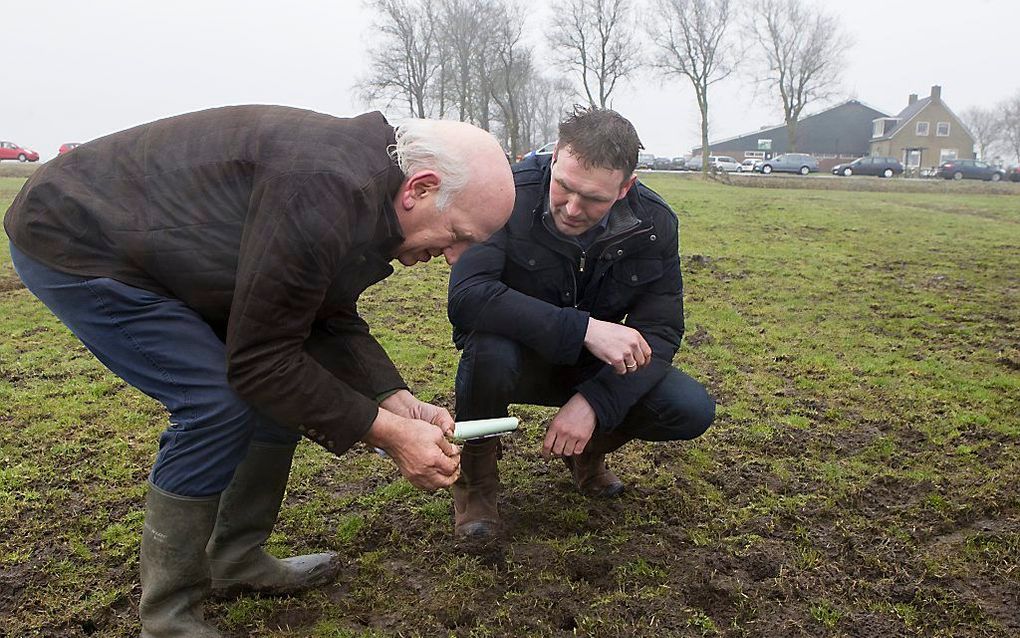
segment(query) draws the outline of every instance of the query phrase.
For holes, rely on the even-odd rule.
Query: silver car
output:
[[[797,153],[785,153],[768,160],[763,161],[760,167],[755,169],[765,174],[769,174],[773,172],[783,172],[798,173],[802,175],[807,175],[812,172],[817,172],[819,169],[818,161],[810,155]]]

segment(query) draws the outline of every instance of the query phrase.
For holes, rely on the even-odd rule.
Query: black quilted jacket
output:
[[[558,234],[547,211],[550,176],[550,156],[528,158],[513,167],[517,199],[508,225],[485,242],[466,251],[453,267],[450,283],[448,312],[457,345],[462,347],[466,335],[476,330],[510,337],[531,348],[555,365],[575,365],[592,356],[582,347],[589,317],[611,322],[621,322],[639,331],[652,349],[653,362],[635,373],[617,376],[609,365],[577,388],[595,411],[600,429],[610,431],[619,425],[633,405],[663,378],[671,366],[684,332],[682,281],[678,248],[678,223],[675,214],[659,196],[639,182],[613,207],[605,233],[585,251],[576,241]]]
[[[372,396],[406,385],[355,309],[357,298],[364,289],[390,274],[392,252],[402,239],[391,201],[404,177],[385,152],[394,139],[392,128],[378,112],[345,119],[287,107],[243,106],[208,110],[162,120],[98,139],[46,164],[31,177],[10,208],[3,223],[12,242],[25,253],[61,271],[85,276],[107,277],[186,302],[225,339],[230,383],[252,405],[333,451],[341,453],[364,435],[378,412]]]

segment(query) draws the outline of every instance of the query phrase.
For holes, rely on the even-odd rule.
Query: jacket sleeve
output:
[[[570,307],[560,307],[512,289],[501,281],[506,255],[507,236],[503,229],[492,236],[489,240],[466,251],[453,266],[449,287],[448,314],[451,323],[464,333],[483,332],[506,336],[540,353],[553,364],[574,364],[582,351],[589,316],[587,312]]]
[[[242,241],[233,300],[228,321],[226,343],[228,380],[242,398],[284,425],[295,428],[334,453],[341,454],[366,434],[377,415],[377,403],[332,374],[304,349],[317,314],[337,272],[339,263],[352,245],[352,226],[359,217],[368,218],[370,203],[335,180],[316,174],[283,176],[256,186],[252,195],[248,221]],[[379,348],[374,354],[367,352],[359,358],[363,366],[382,369],[392,365]]]
[[[578,390],[589,402],[596,414],[599,429],[610,432],[621,423],[630,409],[668,373],[684,333],[683,294],[677,235],[674,229],[672,234],[671,250],[663,258],[663,276],[650,284],[648,288],[628,310],[624,323],[642,334],[652,351],[652,361],[636,372],[618,376],[610,366],[605,366],[595,375],[578,386]]]
[[[358,314],[354,306],[314,325],[311,333],[305,344],[305,349],[310,356],[334,376],[368,398],[374,398],[391,390],[407,389],[407,385],[385,351],[371,334],[368,325]]]

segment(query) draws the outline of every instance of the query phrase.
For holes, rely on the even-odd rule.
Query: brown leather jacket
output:
[[[391,256],[403,238],[391,203],[404,177],[386,153],[394,138],[393,129],[378,111],[347,119],[287,107],[242,106],[214,109],[161,120],[89,142],[37,170],[16,198],[3,222],[10,239],[20,250],[60,271],[91,277],[107,277],[186,302],[225,339],[230,383],[240,395],[258,409],[339,454],[363,437],[378,412],[373,396],[406,385],[357,312],[356,300],[364,289],[392,273]]]

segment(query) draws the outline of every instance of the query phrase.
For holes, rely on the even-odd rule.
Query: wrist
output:
[[[382,401],[379,402],[379,406],[390,412],[397,414],[402,414],[406,413],[406,408],[414,402],[414,396],[406,389],[399,389],[385,397]]]
[[[379,407],[376,418],[369,429],[361,440],[365,443],[370,446],[386,449],[390,447],[396,439],[401,430],[400,425],[401,418],[385,408]]]

